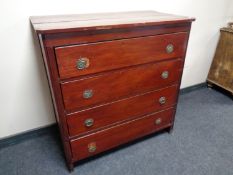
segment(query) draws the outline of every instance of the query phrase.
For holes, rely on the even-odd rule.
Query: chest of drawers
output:
[[[194,19],[150,11],[143,11],[139,12],[130,12],[99,14],[31,17],[31,22],[38,36],[44,60],[56,114],[68,166],[71,170],[75,162],[97,154],[144,136],[165,129],[171,130],[174,122],[177,101],[191,24]]]

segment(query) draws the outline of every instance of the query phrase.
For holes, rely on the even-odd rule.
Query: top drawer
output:
[[[125,67],[132,65],[136,65],[150,62],[154,61],[167,59],[171,58],[182,57],[184,56],[186,46],[188,38],[188,33],[181,32],[183,33],[178,33],[162,35],[144,37],[111,41],[101,42],[61,47],[54,48],[55,50],[60,77],[62,79],[104,71]]]

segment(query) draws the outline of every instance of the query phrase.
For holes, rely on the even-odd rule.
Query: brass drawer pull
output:
[[[174,45],[172,44],[168,44],[166,48],[166,52],[169,54],[173,52],[174,50]]]
[[[89,67],[89,59],[87,58],[81,58],[77,60],[76,65],[77,69],[81,70],[86,68]]]
[[[96,147],[96,143],[94,142],[90,143],[88,145],[88,152],[91,153],[95,152],[97,148]]]
[[[167,71],[163,71],[161,75],[161,76],[163,79],[167,79],[169,76],[169,72]]]
[[[90,127],[93,126],[94,122],[95,121],[91,118],[87,119],[86,118],[85,122],[84,122],[86,127]]]
[[[155,120],[155,124],[157,125],[161,124],[162,120],[163,119],[159,118]]]
[[[92,97],[93,95],[93,90],[85,90],[83,93],[83,98],[88,99]]]
[[[159,103],[162,105],[166,103],[166,98],[164,96],[159,98]]]

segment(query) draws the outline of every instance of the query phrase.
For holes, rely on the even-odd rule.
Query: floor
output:
[[[204,88],[181,95],[179,101],[174,130],[172,134],[165,132],[160,133],[134,143],[115,150],[98,157],[77,165],[72,173],[68,173],[65,163],[59,138],[56,134],[48,134],[34,139],[26,140],[20,143],[4,148],[0,150],[0,175],[64,175],[68,174],[87,175],[233,175],[233,103],[232,98],[217,91]]]

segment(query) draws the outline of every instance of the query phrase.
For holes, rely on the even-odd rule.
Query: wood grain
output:
[[[111,13],[99,14],[77,15],[67,15],[51,16],[39,17],[41,16],[30,17],[31,22],[34,28],[38,32],[43,33],[68,32],[74,31],[95,30],[103,29],[124,28],[130,27],[133,25],[134,27],[139,26],[153,25],[172,24],[184,22],[190,22],[194,20],[193,18],[189,18],[181,16],[162,13],[157,12],[153,11],[138,11],[134,12],[129,12]]]
[[[229,30],[223,29],[222,28],[220,38],[216,51],[210,70],[208,76],[207,81],[212,84],[214,84],[232,93],[233,95],[233,43],[233,30],[227,29]]]
[[[62,99],[62,95],[59,82],[57,81],[58,77],[58,71],[56,68],[56,63],[54,51],[53,47],[48,47],[44,46],[43,38],[42,35],[38,35],[39,43],[40,41],[41,50],[45,67],[46,68],[47,76],[50,88],[50,90],[53,102],[55,115],[57,123],[58,123],[60,135],[61,137],[65,155],[68,167],[71,169],[73,168],[72,156],[70,144],[69,139],[68,128],[66,122],[64,110],[64,107]]]
[[[159,90],[148,92],[147,93],[128,98],[111,103],[85,110],[74,113],[67,115],[67,122],[70,136],[75,136],[81,134],[85,134],[91,131],[95,131],[103,127],[108,127],[108,126],[117,122],[121,122],[125,120],[133,119],[140,116],[167,108],[172,106],[176,104],[178,87],[176,85]],[[94,119],[94,124],[90,127],[86,127],[84,121],[88,119]],[[159,99],[165,96],[166,100],[165,104],[160,104]]]
[[[62,47],[57,47],[55,50],[57,58],[57,62],[61,80],[62,79],[69,78],[77,76],[95,73],[124,67],[146,63],[173,58],[183,57],[185,52],[185,47],[187,43],[188,33],[177,33],[175,34],[171,34],[137,38],[120,40],[105,42],[95,43],[79,45]],[[85,58],[89,59],[89,66],[82,70],[77,69],[76,62],[81,58]],[[174,44],[174,50],[171,54],[166,52],[166,47],[170,44]]]
[[[168,34],[172,33],[189,32],[191,26],[191,22],[187,23],[186,21],[186,23],[168,24],[161,25],[157,25],[153,26],[154,25],[146,26],[140,26],[136,27],[132,26],[128,28],[106,29],[92,31],[88,30],[80,32],[74,32],[58,33],[44,34],[44,44],[49,47],[51,46],[56,47],[67,45],[84,44],[97,42],[101,42],[114,40],[125,39],[140,37],[151,36],[155,35]]]
[[[101,152],[105,151],[122,144],[133,140],[141,137],[170,126],[174,116],[174,109],[172,108],[161,112],[151,114],[143,117],[136,120],[132,121],[110,128],[101,131],[94,134],[89,135],[73,140],[71,140],[71,146],[73,153],[74,159],[77,160],[83,159]],[[95,151],[91,153],[88,151],[88,145],[92,143],[96,145],[96,151]],[[161,119],[161,123],[157,125],[155,123],[156,119],[157,119],[159,118]]]
[[[101,104],[119,99],[125,97],[134,95],[168,86],[179,82],[182,69],[182,59],[171,60],[171,61],[149,64],[128,69],[125,69],[87,78],[82,79],[80,80],[64,82],[61,85],[65,107],[68,112],[77,110],[77,109],[96,105]],[[93,96],[88,99],[83,98],[83,92],[86,90],[93,90]],[[168,71],[169,75],[167,79],[163,79],[161,76],[164,71]]]
[[[150,11],[145,12],[135,12],[77,15],[66,15],[38,17],[32,17],[31,22],[35,31],[38,35],[46,69],[57,120],[67,162],[68,168],[72,170],[76,161],[80,160],[120,145],[165,128],[172,129],[174,122],[177,101],[183,68],[184,60],[191,24],[194,19]],[[81,53],[86,53],[91,59],[90,69],[81,73],[75,73],[74,69],[75,56],[79,57]],[[167,43],[172,41],[175,46],[175,51],[171,54],[164,53],[164,48]],[[89,117],[94,118],[94,126],[88,129],[84,127],[83,122]],[[92,98],[88,99],[83,99],[83,90],[92,89],[94,93]],[[159,106],[158,99],[161,96],[165,96],[168,101],[163,105]],[[93,153],[88,153],[88,145],[94,144],[98,147]],[[169,71],[169,77],[162,80],[161,75],[163,71]],[[159,118],[163,119],[161,124],[155,125],[155,120]],[[67,57],[71,56],[69,61]]]

